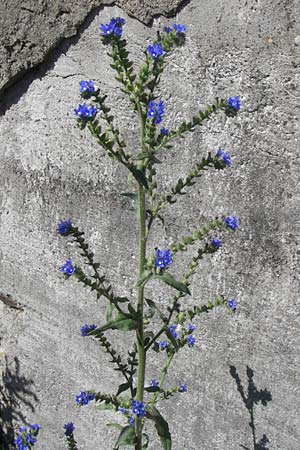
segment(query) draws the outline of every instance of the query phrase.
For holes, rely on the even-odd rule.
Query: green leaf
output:
[[[131,426],[130,425],[123,428],[120,434],[116,444],[116,447],[122,447],[130,445],[135,445],[136,441],[135,429]]]
[[[134,177],[138,182],[140,184],[144,186],[147,191],[148,189],[148,183],[144,173],[140,170],[135,167],[130,167],[129,169],[132,173]]]
[[[145,152],[141,152],[137,154],[135,158],[137,160],[143,160],[149,158],[151,158],[151,153]]]
[[[120,424],[116,423],[107,423],[106,425],[109,427],[115,428],[119,430],[122,430],[123,428]]]
[[[99,410],[114,410],[117,408],[112,404],[103,402],[99,404],[96,404],[96,409]]]
[[[137,322],[135,318],[131,315],[130,314],[118,313],[117,317],[113,320],[102,326],[90,332],[90,335],[97,335],[109,329],[113,329],[112,330],[116,329],[124,331],[129,331],[133,330],[137,328]]]
[[[121,196],[122,194],[122,196],[130,198],[131,200],[136,201],[138,196],[136,193],[125,192],[120,194]]]
[[[143,388],[146,389],[144,390],[151,393],[156,392],[161,392],[161,389],[157,386],[151,386]]]
[[[148,270],[144,270],[137,282],[135,286],[135,287],[139,287],[146,283],[149,279],[153,277],[153,275],[152,271]]]
[[[115,305],[113,303],[109,302],[106,308],[106,322],[111,322],[112,320],[112,314],[115,308]]]
[[[142,449],[140,450],[146,450],[148,447],[149,442],[149,438],[148,434],[144,433],[142,433]]]
[[[157,409],[153,406],[149,406],[148,409],[150,419],[154,421],[155,423],[155,427],[159,436],[164,450],[171,450],[172,446],[172,442],[168,424]]]
[[[127,383],[121,384],[118,389],[116,396],[117,396],[121,393],[124,392],[129,389],[131,385],[130,384],[128,381]]]
[[[187,294],[191,295],[191,294],[187,286],[184,284],[176,280],[169,272],[167,272],[157,275],[154,276],[155,278],[160,279],[166,283],[168,285],[169,285],[179,291]]]
[[[147,303],[151,309],[152,310],[154,310],[158,312],[160,318],[164,321],[167,318],[164,315],[157,306],[155,302],[153,300],[149,299],[145,298],[147,299],[145,299]]]
[[[169,329],[167,328],[165,331],[166,334],[168,338],[169,338],[173,345],[176,351],[178,351],[179,348],[177,340],[175,338]]]

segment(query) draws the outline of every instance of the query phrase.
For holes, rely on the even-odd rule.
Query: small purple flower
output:
[[[147,49],[148,53],[152,56],[152,58],[156,59],[164,55],[165,53],[165,52],[161,44],[155,43],[157,44],[149,45],[148,45]]]
[[[158,249],[156,252],[156,259],[154,263],[156,267],[160,268],[161,269],[168,268],[172,262],[172,254],[171,250],[167,249],[168,250],[162,250]]]
[[[90,80],[90,81],[83,80],[79,82],[79,89],[81,93],[94,93],[95,91],[94,81]]]
[[[168,345],[167,341],[159,341],[159,345],[161,350],[165,350],[166,349]]]
[[[78,108],[74,109],[74,114],[80,119],[91,119],[95,116],[97,112],[97,108],[93,105],[90,105],[90,106],[85,103],[79,105]]]
[[[173,24],[173,28],[176,32],[178,34],[182,34],[186,32],[187,28],[187,26],[178,24]]]
[[[37,441],[37,439],[30,433],[28,433],[25,438],[26,445],[27,444],[34,445]]]
[[[23,426],[19,428],[19,431],[20,433],[27,432],[27,427],[25,426]]]
[[[158,387],[159,386],[159,382],[155,379],[152,379],[150,383],[150,386],[153,387]]]
[[[83,391],[78,395],[76,397],[76,403],[79,405],[87,405],[90,401],[94,400],[95,396],[95,394],[90,394],[84,391]]]
[[[233,299],[231,299],[228,301],[228,305],[231,310],[235,310],[237,305],[237,301],[236,303],[235,299],[231,298]]]
[[[234,110],[239,111],[242,105],[242,103],[238,95],[233,97],[229,97],[227,100],[227,105],[234,109]]]
[[[190,333],[194,331],[196,327],[195,328],[194,324],[190,323],[188,327],[188,330]]]
[[[238,220],[237,216],[231,216],[224,218],[224,222],[227,226],[235,231],[238,227]]]
[[[179,392],[187,392],[187,386],[185,384],[181,383],[180,383],[178,387],[179,388]]]
[[[134,414],[138,417],[144,417],[146,416],[145,405],[145,404],[146,403],[135,400],[131,400],[131,406],[133,414]]]
[[[89,325],[86,324],[84,325],[80,328],[81,332],[81,336],[83,336],[83,337],[87,336],[89,332],[96,329],[98,327],[95,324]]]
[[[171,333],[175,339],[178,339],[179,335],[178,337],[178,334],[176,330],[177,328],[177,324],[173,324],[168,327],[168,328]]]
[[[167,136],[169,133],[169,129],[165,128],[161,128],[160,130],[160,134],[164,136]]]
[[[192,347],[195,345],[196,341],[195,337],[192,335],[190,335],[187,339],[188,346],[191,348]]]
[[[114,18],[112,18],[110,22],[107,24],[101,24],[100,26],[100,30],[102,34],[102,36],[121,36],[123,31],[122,27],[125,23],[125,19],[118,17]]]
[[[72,263],[72,260],[68,260],[61,266],[60,271],[63,273],[69,276],[70,276],[75,272],[75,268]]]
[[[69,423],[64,424],[63,428],[65,429],[65,435],[68,436],[72,435],[74,431],[75,428],[73,422],[69,422]]]
[[[153,102],[155,101],[150,101],[148,105],[148,108],[147,115],[149,119],[153,119],[155,124],[160,124],[165,113],[164,106],[164,102],[162,101],[158,102],[160,103]]]
[[[164,28],[164,32],[166,33],[170,33],[172,30],[172,28],[167,26],[165,27]]]
[[[119,407],[118,410],[120,412],[123,414],[126,414],[128,412],[126,408],[124,407]]]
[[[40,425],[35,423],[36,424],[29,424],[30,429],[33,430],[37,431],[41,429],[41,426]]]
[[[63,236],[69,233],[70,230],[72,226],[72,221],[70,220],[66,220],[58,223],[57,229],[57,233]]]
[[[219,149],[216,154],[216,156],[220,158],[224,163],[225,165],[229,167],[231,164],[231,159],[229,155],[226,152],[221,149]]]
[[[133,427],[135,426],[135,419],[133,417],[129,417],[128,420],[129,424]]]
[[[215,238],[211,240],[211,243],[214,247],[218,249],[219,248],[223,245],[222,244],[220,240],[216,238]]]

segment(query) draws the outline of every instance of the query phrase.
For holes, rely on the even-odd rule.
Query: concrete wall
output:
[[[237,312],[233,317],[222,310],[215,311],[197,322],[197,347],[180,353],[169,378],[170,385],[182,381],[188,385],[188,393],[173,398],[162,409],[169,420],[176,450],[229,450],[238,449],[300,450],[300,377],[299,248],[300,240],[299,187],[300,11],[296,1],[268,0],[229,1],[191,0],[180,7],[175,21],[188,24],[187,44],[170,55],[160,88],[167,112],[163,125],[173,127],[218,96],[241,95],[245,107],[235,120],[220,115],[163,155],[165,165],[160,168],[158,180],[162,191],[182,176],[202,154],[223,147],[232,155],[232,167],[220,173],[208,172],[193,190],[165,213],[165,229],[158,223],[149,244],[149,253],[156,246],[165,247],[216,215],[237,214],[241,223],[238,233],[224,233],[222,251],[211,258],[206,258],[194,279],[191,303],[201,304],[221,293],[238,300]],[[62,450],[65,446],[62,425],[69,420],[75,422],[79,449],[112,449],[117,432],[104,426],[114,418],[111,413],[76,407],[74,397],[81,390],[90,388],[114,392],[121,379],[107,364],[108,358],[93,340],[81,338],[79,329],[82,324],[104,321],[105,301],[98,301],[74,280],[64,281],[57,269],[69,256],[78,261],[78,251],[56,234],[56,224],[62,218],[70,218],[84,230],[105,272],[120,294],[128,294],[136,278],[137,248],[135,215],[130,203],[118,194],[128,189],[126,172],[106,157],[87,132],[77,130],[72,112],[78,101],[78,81],[94,78],[113,106],[117,121],[132,147],[137,143],[138,131],[136,119],[113,77],[106,48],[100,42],[98,26],[118,14],[126,19],[125,31],[134,62],[139,63],[145,47],[165,25],[175,22],[158,13],[173,14],[180,2],[119,2],[119,6],[101,6],[101,2],[28,2],[15,14],[20,2],[3,2],[2,38],[21,41],[1,57],[2,114],[0,118],[1,152],[1,177],[0,290],[24,306],[23,310],[13,309],[0,300],[2,350],[7,357],[1,359],[6,394],[2,393],[4,427],[9,427],[13,419],[9,402],[13,403],[14,416],[43,425],[36,449]],[[249,424],[250,418],[229,367],[235,366],[246,392],[252,368],[258,393],[254,399],[267,399],[253,408],[258,445],[255,449]],[[196,250],[191,249],[183,260],[176,258],[171,271],[179,277],[188,258]],[[156,377],[162,359],[152,356],[147,379]],[[164,302],[166,292],[154,284],[148,294]],[[258,443],[264,434],[268,436],[269,444]],[[125,348],[123,334],[117,348]],[[160,448],[157,440],[149,448]],[[156,14],[151,26],[145,25]]]

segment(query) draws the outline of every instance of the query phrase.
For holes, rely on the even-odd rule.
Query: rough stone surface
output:
[[[87,20],[91,19],[91,11],[98,12],[101,7],[115,2],[112,0],[28,0],[20,2],[19,0],[2,0],[0,7],[0,93],[18,79],[27,71],[35,67],[42,62],[52,49],[56,47],[63,39],[75,36],[82,24]],[[131,0],[119,0],[115,1],[127,12],[145,23],[149,23],[153,16],[159,14],[173,14],[182,0],[169,0],[157,1],[147,0],[143,1]]]
[[[223,308],[197,320],[197,347],[181,352],[168,379],[169,386],[182,381],[188,385],[188,393],[173,398],[161,408],[169,421],[175,450],[229,450],[241,448],[254,449],[249,415],[230,373],[230,366],[236,367],[246,394],[248,390],[246,371],[248,365],[254,372],[253,381],[261,396],[265,395],[267,405],[255,404],[253,417],[258,443],[265,433],[271,443],[256,448],[275,450],[299,450],[300,446],[300,353],[299,273],[300,253],[299,177],[300,13],[295,1],[192,0],[178,15],[177,20],[189,26],[186,46],[169,56],[159,95],[165,99],[167,113],[163,126],[174,127],[218,96],[241,95],[245,106],[236,120],[219,115],[161,157],[166,163],[159,168],[158,183],[162,190],[173,184],[204,154],[221,146],[232,155],[232,167],[220,173],[208,171],[187,196],[165,212],[165,228],[157,223],[149,243],[149,253],[156,245],[163,249],[216,215],[237,214],[242,225],[236,234],[224,233],[221,253],[204,260],[192,286],[192,298],[186,302],[201,304],[221,293],[238,301],[237,313],[230,316]],[[24,307],[24,311],[12,309],[0,301],[2,349],[8,360],[1,359],[6,394],[13,393],[14,416],[43,424],[38,448],[65,449],[62,425],[69,420],[75,422],[79,449],[94,448],[101,450],[113,448],[117,431],[104,425],[115,420],[115,414],[95,410],[93,406],[77,409],[73,398],[79,391],[90,388],[114,393],[121,379],[107,364],[108,358],[92,339],[81,338],[79,330],[83,323],[102,323],[105,310],[104,300],[98,301],[71,278],[67,283],[58,272],[59,266],[69,257],[79,262],[78,252],[64,239],[57,237],[55,229],[59,218],[70,218],[84,230],[103,269],[120,294],[134,295],[130,288],[136,279],[137,249],[135,213],[130,202],[119,194],[130,189],[125,171],[106,157],[88,133],[75,127],[71,109],[78,103],[78,83],[81,79],[94,78],[113,106],[116,120],[132,148],[138,141],[136,119],[113,77],[106,49],[99,40],[98,25],[113,16],[122,14],[127,19],[126,32],[134,63],[139,64],[145,47],[170,20],[156,18],[151,29],[114,7],[105,7],[74,41],[60,47],[37,73],[26,75],[6,97],[7,111],[1,118],[1,182],[0,287]],[[181,259],[176,257],[171,271],[179,277],[195,251],[193,247]],[[147,294],[163,303],[170,292],[153,283]],[[151,357],[147,380],[157,376],[163,359],[155,355]],[[130,338],[122,335],[117,348],[122,349]],[[9,426],[12,420],[7,412],[4,426]],[[156,440],[149,449],[159,448]]]

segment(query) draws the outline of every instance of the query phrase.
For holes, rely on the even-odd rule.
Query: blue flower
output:
[[[17,448],[17,450],[29,450],[29,448],[24,442],[23,444],[23,440],[21,436],[18,436],[18,437],[14,439],[14,444]]]
[[[177,324],[173,324],[168,327],[168,328],[171,333],[175,339],[178,339],[179,335],[178,337],[178,334],[176,330],[177,328]]]
[[[65,429],[65,433],[63,433],[67,436],[69,436],[73,434],[75,428],[73,422],[69,422],[69,423],[64,424],[63,428]]]
[[[25,426],[21,426],[23,427],[20,427],[18,431],[21,433],[26,432],[27,432],[27,427]]]
[[[164,102],[162,101],[158,102],[160,103],[153,102],[155,101],[150,101],[148,105],[148,109],[147,114],[148,118],[153,119],[155,124],[157,124],[161,123],[163,115],[165,114],[164,106]]]
[[[97,108],[95,106],[91,105],[90,106],[85,103],[79,105],[78,108],[74,109],[74,114],[80,119],[84,118],[87,119],[91,119],[95,116],[97,112]]]
[[[72,264],[72,260],[67,260],[63,266],[61,266],[60,271],[65,274],[69,276],[70,276],[75,272],[75,268]]]
[[[242,103],[238,95],[233,97],[229,97],[226,102],[227,102],[227,105],[234,109],[234,110],[239,111],[242,105]]]
[[[194,331],[196,327],[191,323],[190,322],[188,329],[189,332],[193,332]]]
[[[128,412],[126,408],[124,407],[119,407],[118,410],[120,412],[123,414],[126,414]]]
[[[76,397],[76,403],[79,405],[87,405],[90,401],[94,400],[95,396],[95,394],[90,394],[84,391],[83,391],[78,395]]]
[[[185,384],[181,383],[180,383],[178,387],[179,388],[179,392],[187,392],[187,386]]]
[[[211,240],[211,244],[216,248],[217,248],[217,249],[221,247],[222,245],[221,241],[218,239],[215,238]]]
[[[173,28],[176,32],[178,34],[182,34],[186,32],[187,28],[187,26],[178,24],[173,24]]]
[[[125,23],[125,19],[118,17],[114,18],[112,18],[110,22],[107,24],[101,24],[100,27],[100,31],[102,32],[102,36],[121,36],[123,31],[122,27]]]
[[[168,268],[172,262],[172,254],[171,250],[167,249],[168,250],[162,250],[158,249],[156,252],[156,259],[154,263],[156,267],[160,268],[161,269]]]
[[[30,433],[28,433],[25,438],[26,444],[30,444],[33,445],[37,442],[37,439]]]
[[[165,128],[161,128],[160,130],[160,134],[165,136],[169,134],[169,129]]]
[[[145,404],[146,403],[135,400],[131,400],[131,406],[133,414],[134,414],[138,417],[145,417],[146,413],[145,408]]]
[[[41,429],[41,426],[40,425],[35,423],[36,424],[29,424],[30,429],[33,430],[37,431]]]
[[[148,53],[152,56],[152,58],[156,59],[165,54],[165,52],[161,44],[155,43],[157,44],[149,45],[148,45],[147,49]]]
[[[235,310],[237,305],[237,301],[236,303],[235,299],[231,298],[233,299],[231,299],[228,301],[228,305],[231,310]]]
[[[135,419],[133,417],[129,417],[128,420],[129,424],[134,427],[135,425]]]
[[[150,386],[153,387],[158,387],[159,386],[159,382],[155,379],[152,379],[150,383]]]
[[[96,329],[98,327],[95,324],[89,325],[86,324],[84,325],[80,328],[81,332],[81,336],[83,336],[83,337],[87,336],[89,332]]]
[[[72,221],[70,220],[66,220],[58,223],[57,229],[57,233],[61,235],[65,235],[68,234],[72,226]]]
[[[94,93],[95,91],[94,81],[89,81],[83,80],[79,82],[79,88],[81,93]]]
[[[164,28],[164,32],[169,33],[172,31],[172,28],[167,26],[165,27]]]
[[[237,216],[231,216],[224,218],[224,222],[227,226],[235,231],[238,227],[238,220]]]
[[[161,350],[165,350],[166,349],[168,345],[167,341],[160,341],[159,344]]]
[[[195,337],[192,335],[191,335],[187,338],[187,342],[189,347],[193,347],[195,345],[196,341]]]
[[[225,164],[226,166],[230,166],[231,164],[231,159],[229,155],[224,151],[221,149],[219,149],[216,154],[216,156],[220,158]]]

